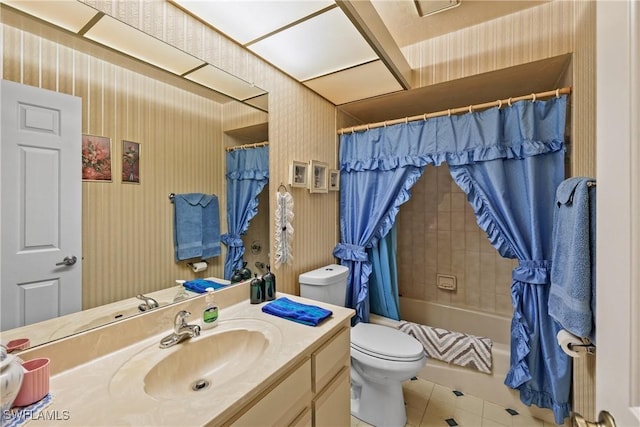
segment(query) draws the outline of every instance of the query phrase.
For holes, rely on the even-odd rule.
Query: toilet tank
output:
[[[346,297],[347,281],[349,270],[346,266],[332,264],[299,275],[300,292],[300,296],[307,298],[332,304],[339,306],[345,306]]]

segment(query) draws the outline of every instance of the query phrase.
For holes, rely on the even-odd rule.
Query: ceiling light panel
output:
[[[186,78],[202,85],[240,100],[251,98],[264,94],[264,90],[256,86],[250,84],[226,72],[209,64],[184,76]]]
[[[376,59],[376,54],[339,8],[335,8],[252,44],[248,48],[288,74],[301,81],[313,78]]]
[[[353,101],[404,90],[384,64],[379,60],[335,73],[304,82],[305,85],[333,103],[338,105]]]
[[[110,16],[105,15],[85,33],[85,37],[138,59],[179,75],[202,65],[203,61],[162,41]]]
[[[50,0],[46,1],[34,0],[2,0],[2,2],[14,8],[33,16],[56,25],[72,32],[77,33],[99,12],[95,9],[78,1],[60,0]]]
[[[221,32],[243,45],[329,6],[335,5],[334,0],[288,1],[260,1],[200,0],[172,0],[178,5],[208,23]]]

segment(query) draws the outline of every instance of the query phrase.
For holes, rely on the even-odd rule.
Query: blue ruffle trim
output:
[[[235,170],[227,173],[226,176],[227,179],[236,180],[245,180],[268,181],[269,177],[269,170],[248,170]]]
[[[401,167],[411,166],[422,167],[429,165],[439,166],[443,163],[453,166],[469,164],[498,159],[519,159],[562,150],[564,149],[564,141],[555,139],[550,141],[524,141],[518,144],[509,146],[501,145],[485,146],[458,152],[445,152],[399,156],[387,156],[383,158],[353,159],[341,159],[340,169],[345,172],[375,170],[391,170]]]
[[[496,248],[501,255],[506,258],[517,258],[516,253],[513,249],[508,241],[504,238],[505,232],[501,230],[490,209],[490,205],[483,194],[477,190],[477,185],[467,170],[463,167],[450,167],[450,173],[456,183],[466,194],[468,200],[474,211],[479,227],[485,231],[490,242],[494,248]]]
[[[559,425],[564,423],[565,418],[570,417],[571,407],[568,402],[556,402],[549,393],[533,390],[525,386],[524,387],[519,388],[520,398],[523,403],[529,406],[533,404],[541,408],[547,408],[553,411],[555,423]]]

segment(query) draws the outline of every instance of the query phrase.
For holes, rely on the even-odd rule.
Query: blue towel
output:
[[[329,317],[333,314],[332,311],[316,306],[299,303],[291,300],[285,297],[282,297],[261,307],[263,312],[290,320],[303,324],[311,326],[317,326],[320,322]]]
[[[218,200],[215,195],[205,195],[200,193],[176,194],[174,200],[175,207],[174,224],[174,235],[175,257],[176,261],[184,260],[198,257],[205,259],[220,255],[221,251],[220,242],[219,211]]]
[[[219,289],[225,287],[226,285],[209,280],[201,279],[196,279],[183,283],[184,288],[190,291],[198,293],[207,293],[206,289],[210,287],[214,289]]]
[[[595,343],[595,246],[596,232],[595,227],[596,187],[587,185],[595,180],[588,178],[577,177],[565,180],[557,187],[552,242],[553,246],[549,303],[549,314],[567,331],[581,338],[587,338]]]

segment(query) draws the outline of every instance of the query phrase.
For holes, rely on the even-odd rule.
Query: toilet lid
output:
[[[389,360],[404,361],[411,361],[420,360],[424,355],[424,349],[421,343],[414,338],[396,329],[385,326],[367,323],[359,323],[351,328],[351,347],[371,356]]]

